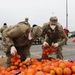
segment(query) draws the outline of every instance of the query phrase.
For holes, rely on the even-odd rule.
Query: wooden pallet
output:
[[[6,65],[7,57],[5,56],[0,56],[0,67],[6,67]]]

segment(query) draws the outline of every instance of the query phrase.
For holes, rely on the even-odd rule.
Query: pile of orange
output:
[[[0,75],[75,75],[75,61],[71,61],[73,62],[70,61],[67,61],[59,59],[49,59],[51,60],[43,59],[42,61],[36,60],[38,59],[31,58],[28,62],[22,61],[20,59],[21,57],[17,54],[11,58],[11,63],[12,65],[11,66],[7,68],[3,67],[0,67]]]
[[[44,58],[44,59],[48,57],[48,55],[54,53],[56,50],[57,49],[53,46],[45,46],[42,53],[42,58]]]
[[[14,70],[18,70],[25,69],[29,64],[30,66],[30,62],[21,61],[20,57],[21,59],[20,55],[18,55],[15,51],[15,55],[13,57],[12,55],[11,62],[11,66],[6,69],[9,73],[10,71]]]

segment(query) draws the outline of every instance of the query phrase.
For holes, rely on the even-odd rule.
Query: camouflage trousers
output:
[[[24,46],[22,47],[16,47],[18,53],[21,57],[22,62],[23,61],[28,57],[30,57],[30,51],[29,47]]]
[[[62,51],[62,47],[60,46],[58,46],[55,53],[56,54],[56,58],[63,59]]]
[[[6,65],[7,67],[7,68],[11,66],[11,59],[12,55],[8,52],[6,52],[7,60],[6,64],[8,65]]]
[[[25,47],[16,47],[17,51],[17,52],[21,57],[21,61],[23,61],[28,57],[30,57],[30,51],[27,47],[23,46]],[[7,61],[6,65],[7,63],[7,67],[11,66],[11,60],[12,54],[11,56],[10,51],[8,51],[7,53],[6,51]]]

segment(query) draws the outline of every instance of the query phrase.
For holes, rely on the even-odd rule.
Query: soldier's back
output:
[[[22,24],[26,25],[30,27],[30,24],[28,22],[22,21],[17,24]]]

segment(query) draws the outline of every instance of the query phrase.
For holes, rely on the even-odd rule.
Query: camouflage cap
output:
[[[25,19],[26,20],[28,20],[27,16]]]
[[[34,27],[39,25],[33,24],[32,28],[33,27]]]
[[[42,32],[42,28],[40,26],[37,26],[33,27],[33,32],[34,36],[41,36]]]
[[[50,18],[50,23],[53,24],[57,24],[58,20],[56,16]]]
[[[7,23],[2,24],[5,25],[7,25]]]

